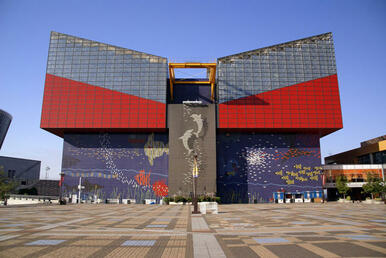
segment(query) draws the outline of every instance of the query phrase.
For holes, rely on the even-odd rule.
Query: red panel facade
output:
[[[166,128],[166,105],[163,103],[126,94],[96,86],[48,74],[47,73],[46,78],[41,121],[41,128],[46,129],[58,129],[62,130],[69,129],[83,129],[87,128],[98,129],[117,129],[140,128],[157,129]]]
[[[233,128],[237,129],[241,128],[282,129],[333,129],[337,130],[343,127],[342,121],[337,74],[325,77],[254,95],[226,102],[218,105],[219,128]]]

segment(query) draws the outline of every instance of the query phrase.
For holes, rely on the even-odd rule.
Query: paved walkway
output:
[[[340,257],[386,257],[386,205],[346,204],[331,203],[325,204],[312,204],[219,205],[219,214],[190,215],[190,206],[129,205],[85,204],[81,205],[20,207],[0,207],[0,257],[167,257]]]
[[[194,258],[221,257],[226,257],[214,234],[210,233],[201,233],[204,232],[211,232],[208,225],[202,215],[191,215],[191,220],[193,240],[193,248]]]

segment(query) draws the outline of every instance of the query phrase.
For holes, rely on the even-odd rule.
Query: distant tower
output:
[[[50,168],[49,166],[46,166],[45,170],[46,170],[45,180],[46,178],[47,180],[49,176],[48,176]]]
[[[3,142],[7,133],[7,132],[12,120],[12,116],[8,113],[5,111],[0,109],[0,149],[1,149]]]

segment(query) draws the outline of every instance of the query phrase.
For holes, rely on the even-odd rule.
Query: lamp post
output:
[[[198,172],[197,155],[195,154],[193,158],[193,169],[192,173],[193,181],[193,201],[194,209],[192,213],[195,214],[199,214],[198,207],[197,190],[197,184]]]
[[[78,202],[80,205],[81,201],[81,190],[85,188],[85,186],[82,186],[82,179],[80,176],[79,180],[78,191],[79,189],[78,196]]]
[[[59,203],[60,205],[65,204],[63,200],[62,189],[62,185],[63,185],[65,173],[63,172],[59,173],[60,176],[59,189],[60,193],[59,191]]]

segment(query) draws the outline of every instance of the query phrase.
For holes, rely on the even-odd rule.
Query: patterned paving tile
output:
[[[253,226],[253,224],[245,223],[232,223],[233,226],[245,227],[249,227]]]
[[[101,248],[99,247],[75,247],[77,248],[71,247],[62,247],[54,250],[44,255],[40,256],[42,258],[47,258],[58,257],[62,258],[83,257],[92,257],[92,254],[99,250]]]
[[[371,245],[374,245],[385,249],[386,251],[386,241],[382,241],[384,242],[371,242]]]
[[[201,219],[208,228],[204,234],[218,242],[226,255],[246,258],[259,256],[268,257],[277,256],[281,257],[346,256],[386,257],[386,206],[376,206],[357,204],[339,204],[335,203],[319,204],[286,204],[282,205],[268,204],[247,205],[243,204],[219,205],[220,213],[195,216],[188,215],[189,206],[178,207],[151,205],[78,205],[14,208],[0,209],[0,224],[10,226],[0,227],[0,257],[66,257],[87,256],[104,257],[108,256],[119,257],[192,257],[194,253],[193,235],[196,235],[196,240],[203,240],[203,232],[193,232],[193,220]],[[55,245],[38,242],[45,240],[67,240]]]
[[[125,219],[117,219],[111,218],[113,219],[109,219],[106,221],[118,222],[123,220]]]
[[[293,221],[295,222],[291,222],[291,224],[298,225],[304,225],[313,224],[313,222],[301,221]]]
[[[37,240],[29,243],[24,244],[26,245],[57,245],[67,240]]]
[[[172,220],[169,218],[158,218],[154,221],[160,222],[162,221],[165,222],[169,222]]]
[[[290,242],[286,239],[282,238],[278,237],[280,238],[254,238],[257,243],[262,244],[281,243],[285,243]]]
[[[107,256],[104,257],[145,257],[148,252],[149,252],[150,248],[151,247],[133,247],[129,248],[125,247],[114,248]],[[173,256],[168,256],[171,257]]]
[[[379,238],[369,235],[340,235],[340,237],[351,238],[349,239],[358,240],[379,240]]]
[[[1,235],[0,237],[0,241],[2,241],[18,237],[20,235]]]
[[[153,246],[155,244],[156,240],[128,240],[124,242],[120,245],[123,246]]]
[[[0,251],[0,257],[7,257],[11,258],[20,257],[34,257],[30,254],[32,254],[39,251],[44,249],[48,247],[44,246],[16,246],[18,247],[9,248],[4,251]]]
[[[165,224],[149,224],[151,225],[147,225],[146,228],[164,228],[168,226]]]
[[[296,238],[301,240],[304,241],[333,241],[337,240],[337,238],[329,236],[323,236],[325,237],[319,236],[321,237],[314,236],[306,237],[302,237],[296,236]]]
[[[80,246],[106,246],[110,244],[113,240],[106,239],[102,239],[96,240],[97,239],[91,240],[81,239],[83,240],[79,240],[72,243],[69,245]]]
[[[298,235],[302,236],[307,235],[318,235],[318,233],[316,232],[286,232],[283,234],[288,235],[292,235],[296,236]]]
[[[338,256],[345,257],[385,257],[385,254],[366,248],[356,245],[352,243],[316,243],[313,245],[315,245],[330,252],[337,254]]]
[[[5,225],[0,225],[0,227],[15,227],[24,226],[24,224],[3,224]]]
[[[312,252],[297,245],[293,244],[291,245],[266,245],[265,248],[266,248],[276,255],[280,257],[305,257],[309,258],[314,257],[322,257]]]
[[[337,231],[332,230],[332,231],[327,230],[327,232],[328,232],[335,235],[340,234],[345,234],[356,233],[354,232],[349,230],[345,231],[341,231],[335,230]]]

